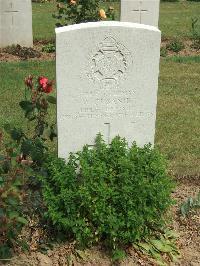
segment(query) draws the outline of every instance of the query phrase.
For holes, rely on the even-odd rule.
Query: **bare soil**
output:
[[[47,53],[42,51],[42,47],[46,44],[44,44],[41,42],[36,42],[38,43],[34,43],[33,50],[40,53],[40,57],[36,56],[34,58],[30,58],[26,59],[26,61],[42,61],[55,60],[55,53]],[[25,59],[22,57],[15,55],[13,55],[7,52],[5,52],[5,49],[0,49],[0,62],[15,62],[24,61]]]
[[[34,60],[40,61],[55,60],[55,52],[51,53],[47,53],[42,51],[42,47],[48,43],[44,42],[40,41],[41,42],[35,42],[33,48],[33,49],[41,54],[41,56],[39,57],[29,58],[25,60],[32,61],[36,61]],[[184,42],[183,42],[185,47],[184,49],[177,53],[167,50],[167,56],[172,56],[176,55],[185,56],[195,56],[200,55],[200,49],[198,50],[194,49],[191,47],[192,41],[190,40],[184,40]],[[9,53],[4,51],[4,49],[0,49],[0,62],[13,62],[24,61],[25,59],[19,56],[13,55]],[[163,40],[161,46],[161,47],[165,47],[170,41],[171,40]]]
[[[172,221],[170,227],[178,233],[179,235],[177,242],[181,255],[181,257],[178,263],[169,263],[170,266],[200,266],[200,209],[191,212],[187,218],[183,218],[180,214],[180,204],[187,200],[190,197],[196,197],[200,189],[200,176],[195,177],[187,177],[177,178],[177,187],[172,196],[176,201],[176,203],[171,210],[172,214]],[[30,252],[25,253],[21,252],[10,260],[8,261],[6,265],[11,266],[66,266],[70,265],[79,266],[83,265],[88,266],[105,266],[114,265],[111,260],[106,250],[104,250],[100,247],[96,247],[82,252],[74,249],[74,243],[64,243],[55,245],[52,249],[47,250],[45,254],[39,251],[39,247],[38,242],[39,236],[43,234],[39,227],[34,228],[33,224],[30,223],[30,227],[32,231],[32,235],[30,243]],[[126,259],[116,265],[133,266],[150,266],[158,265],[151,258],[139,253],[134,248],[130,247],[127,250],[128,255]]]

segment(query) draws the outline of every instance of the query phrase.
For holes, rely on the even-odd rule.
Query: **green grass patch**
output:
[[[32,3],[33,13],[33,32],[34,40],[50,40],[55,39],[55,25],[56,21],[52,16],[52,15],[56,10],[56,3]]]
[[[200,131],[199,127],[200,123],[200,92],[199,88],[200,80],[200,65],[194,61],[182,61],[181,63],[174,61],[174,58],[161,59],[161,68],[159,84],[156,130],[156,144],[169,161],[169,167],[175,174],[186,175],[194,175],[200,173],[200,160],[199,156],[200,152]],[[0,92],[1,96],[0,115],[0,127],[6,122],[11,122],[22,127],[24,123],[24,118],[18,103],[22,98],[24,91],[23,78],[29,74],[38,75],[46,75],[51,79],[55,79],[55,62],[37,62],[0,63],[0,67]],[[52,109],[50,115],[51,119],[55,119],[55,109]]]
[[[161,60],[161,70],[159,82],[158,104],[157,111],[156,138],[156,144],[166,156],[170,163],[170,167],[176,174],[185,175],[194,175],[200,173],[200,145],[199,147],[200,139],[200,131],[199,127],[200,123],[200,92],[199,88],[200,78],[199,74],[200,70],[200,64],[193,62],[188,63],[184,62],[179,63],[175,62],[173,60]]]
[[[191,37],[191,23],[193,17],[200,17],[200,3],[188,2],[184,1],[184,2],[171,3],[167,2],[161,3],[160,8],[160,14],[159,27],[162,32],[162,36],[166,38],[178,37],[182,38]],[[56,10],[56,3],[33,3],[33,24],[34,40],[51,40],[55,38],[55,27],[56,19],[53,18],[52,15]],[[111,2],[106,5],[111,5],[115,7],[116,13],[116,20],[119,20],[120,8],[120,3],[115,2]]]
[[[200,18],[200,3],[181,1],[182,2],[177,2],[168,3],[170,2],[161,3],[160,10],[160,14],[159,27],[162,32],[162,36],[168,38],[178,37],[182,38],[191,37],[191,28],[192,18],[196,17]]]
[[[2,127],[4,123],[9,122],[13,123],[15,125],[22,126],[24,123],[24,115],[19,106],[19,102],[22,98],[24,93],[24,78],[30,74],[37,76],[41,75],[45,75],[49,77],[49,79],[55,79],[55,63],[51,61],[47,62],[29,62],[25,61],[27,62],[9,63],[5,62],[0,64],[0,85],[1,83],[0,90],[1,97],[0,114],[0,127]],[[55,115],[54,118],[55,120]]]
[[[171,61],[179,63],[200,63],[200,56],[171,56],[164,59],[167,61]]]

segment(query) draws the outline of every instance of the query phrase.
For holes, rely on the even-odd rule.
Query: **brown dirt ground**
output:
[[[34,60],[40,61],[55,60],[55,53],[48,53],[42,52],[42,47],[48,43],[40,41],[42,42],[35,42],[34,45],[33,49],[41,53],[41,55],[42,56],[28,59],[30,61],[36,61]],[[196,50],[192,48],[191,47],[192,42],[189,40],[185,40],[184,42],[185,48],[179,52],[177,53],[171,51],[167,51],[167,56],[172,56],[176,55],[185,56],[195,56],[200,55],[200,50]],[[14,62],[21,61],[25,60],[23,59],[18,56],[12,55],[3,51],[3,49],[0,49],[0,62]],[[165,47],[170,41],[171,40],[163,40],[161,46],[161,47]]]
[[[172,221],[170,228],[178,232],[179,236],[177,242],[181,255],[181,257],[178,263],[169,263],[170,266],[200,266],[200,209],[194,211],[186,218],[181,217],[179,213],[180,204],[190,197],[196,197],[200,189],[200,176],[196,177],[187,177],[177,178],[177,188],[173,193],[173,197],[176,201],[175,205],[172,209]],[[49,249],[45,255],[37,250],[37,241],[38,237],[41,233],[39,228],[32,230],[32,243],[30,243],[32,251],[24,253],[21,253],[12,258],[6,265],[9,266],[72,266],[106,266],[113,265],[111,260],[107,254],[106,250],[103,250],[99,247],[92,248],[83,252],[74,250],[74,244],[65,243],[54,246],[51,250]],[[127,248],[128,256],[126,259],[118,264],[122,266],[152,266],[157,265],[152,259],[136,252],[132,247]]]
[[[28,61],[40,61],[55,60],[55,53],[50,53],[42,52],[42,48],[44,45],[43,43],[39,42],[35,43],[34,44],[33,49],[36,51],[41,53],[41,57],[29,58]],[[24,61],[24,59],[14,55],[4,52],[4,49],[0,49],[0,62],[13,62]]]

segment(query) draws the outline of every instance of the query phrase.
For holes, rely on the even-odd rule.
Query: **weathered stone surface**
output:
[[[110,143],[111,139],[117,135],[125,137],[130,144],[135,140],[141,146],[149,142],[154,143],[154,139],[156,111],[159,66],[160,44],[160,31],[154,27],[138,24],[118,22],[96,22],[76,25],[56,29],[56,50],[57,94],[58,149],[59,157],[66,158],[70,152],[74,152],[80,150],[84,144],[93,145],[96,134],[100,132],[104,135],[105,142]]]
[[[159,8],[160,0],[121,0],[121,18],[120,20],[124,22],[130,22],[143,24],[150,25],[157,27],[158,27],[159,13]]]
[[[15,44],[18,44],[22,46],[30,47],[33,45],[32,26],[32,9],[31,0],[0,0],[0,48]]]

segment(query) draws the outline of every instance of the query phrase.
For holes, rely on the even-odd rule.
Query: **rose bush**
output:
[[[115,16],[114,8],[111,6],[107,8],[106,9],[102,8],[102,1],[96,0],[58,0],[56,1],[60,3],[57,6],[57,13],[53,15],[59,21],[56,25],[60,27],[61,26],[86,22],[90,22],[103,20],[107,19],[112,20],[114,20]]]
[[[40,165],[45,152],[48,148],[45,142],[49,139],[52,141],[56,135],[56,130],[55,123],[49,124],[48,112],[49,104],[56,104],[56,100],[54,96],[48,94],[53,93],[53,81],[49,80],[47,77],[43,76],[38,77],[37,79],[30,75],[25,79],[25,99],[19,102],[19,104],[23,111],[27,120],[32,123],[33,129],[25,132],[20,128],[18,128],[7,123],[4,128],[11,137],[18,145],[20,147],[20,151],[19,160],[24,164],[28,164],[32,163],[36,165]]]

